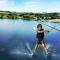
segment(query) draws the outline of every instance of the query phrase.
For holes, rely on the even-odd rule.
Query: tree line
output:
[[[4,11],[0,11],[0,19],[21,19],[28,20],[39,19],[43,19],[47,20],[52,19],[60,19],[60,13],[55,13],[57,12],[53,13],[35,13],[29,12],[31,13],[21,12],[16,12]]]

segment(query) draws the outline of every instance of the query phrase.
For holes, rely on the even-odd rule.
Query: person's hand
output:
[[[46,35],[49,35],[47,34],[51,31],[49,30],[45,30]]]

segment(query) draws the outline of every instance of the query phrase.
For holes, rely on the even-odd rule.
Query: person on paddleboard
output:
[[[39,48],[40,44],[42,47],[45,51],[47,54],[47,49],[46,45],[44,41],[44,32],[48,31],[43,29],[41,24],[38,24],[37,27],[37,34],[36,38],[37,38],[35,46],[33,50],[34,53],[36,49]]]

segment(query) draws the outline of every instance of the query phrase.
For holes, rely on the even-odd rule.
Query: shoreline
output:
[[[50,19],[52,20],[48,20],[48,22],[60,23],[60,19]]]
[[[49,22],[58,23],[60,23],[60,19],[49,19],[45,21]],[[28,21],[34,21],[36,19],[31,19],[29,20],[28,18]],[[27,20],[25,19],[17,19],[20,20]],[[15,19],[8,19],[11,20],[17,20]],[[5,19],[0,19],[1,20],[7,20]],[[38,21],[37,19],[36,21]]]

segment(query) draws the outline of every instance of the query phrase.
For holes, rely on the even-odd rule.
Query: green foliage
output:
[[[43,19],[47,20],[52,19],[60,19],[60,13],[35,13],[29,12],[31,13],[24,13],[26,12],[22,13],[15,12],[5,11],[0,11],[0,19],[18,19],[31,20],[36,18],[34,17]]]

